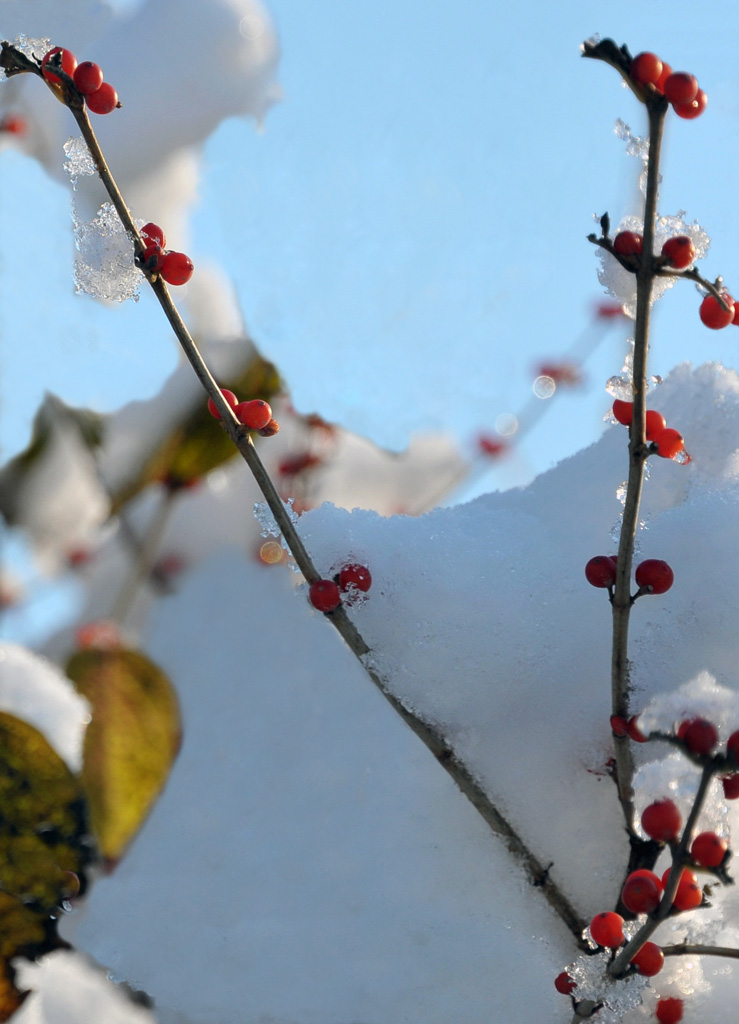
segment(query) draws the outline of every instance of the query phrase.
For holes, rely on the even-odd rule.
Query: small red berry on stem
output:
[[[664,955],[661,948],[656,944],[650,941],[646,941],[639,951],[632,958],[631,962],[637,969],[640,974],[647,977],[653,977],[661,971],[664,965]]]
[[[259,430],[267,426],[272,418],[272,411],[270,406],[266,401],[255,399],[240,403],[233,409],[238,420],[250,429]]]
[[[734,731],[729,737],[727,741],[727,756],[733,759],[735,763],[739,766],[739,731]]]
[[[657,55],[648,51],[640,53],[633,58],[630,67],[630,75],[633,81],[640,85],[652,84],[656,86],[659,81],[663,71],[663,63]]]
[[[61,54],[61,69],[72,78],[78,63],[72,51],[57,46],[48,51],[42,60],[42,73],[46,80],[57,85],[61,84],[61,79],[49,67],[49,63],[57,54]]]
[[[671,568],[666,562],[656,559],[646,559],[636,568],[635,577],[637,585],[651,594],[662,594],[670,589],[674,581],[674,574]]]
[[[194,268],[191,260],[183,253],[170,251],[163,254],[161,258],[159,272],[161,277],[169,284],[177,286],[187,283],[192,276]]]
[[[632,872],[625,881],[621,894],[621,900],[626,909],[633,913],[639,914],[641,913],[650,914],[656,909],[660,902],[661,896],[661,887],[658,877],[649,871]]]
[[[680,432],[672,428],[665,428],[654,435],[651,440],[657,455],[664,458],[672,459],[684,451],[684,439]]]
[[[628,725],[627,721],[624,717],[617,715],[612,715],[610,718],[610,724],[613,735],[619,738],[622,738],[628,735]]]
[[[698,92],[698,82],[694,75],[684,72],[674,72],[664,82],[663,92],[667,100],[674,105],[688,104],[694,101]]]
[[[666,422],[662,414],[655,410],[648,410],[646,413],[646,440],[653,440],[655,436],[666,428]]]
[[[227,389],[221,389],[221,393],[229,406],[234,410],[238,403],[237,396],[231,391]],[[213,417],[220,420],[222,417],[220,412],[211,398],[208,398],[208,410]]]
[[[739,774],[732,774],[721,779],[725,799],[730,800],[739,799]]]
[[[585,567],[585,575],[588,582],[594,587],[603,588],[609,587],[615,584],[616,578],[616,564],[614,559],[609,556],[595,556],[588,561]]]
[[[694,840],[691,846],[691,856],[696,863],[702,866],[711,868],[720,866],[724,861],[728,848],[728,842],[713,832],[701,832]]]
[[[345,566],[340,570],[338,583],[341,590],[346,591],[350,589],[354,589],[366,592],[370,589],[372,582],[372,577],[369,569],[365,566],[353,563]]]
[[[655,1011],[655,1016],[660,1024],[679,1024],[683,1017],[683,1000],[673,997],[662,997],[658,1002]]]
[[[679,911],[685,911],[693,909],[701,905],[703,898],[703,893],[696,876],[693,872],[686,868],[681,873],[673,903],[673,907]],[[671,869],[667,869],[662,876],[662,885],[666,887]]]
[[[693,119],[701,115],[707,106],[707,95],[703,90],[698,89],[696,96],[691,102],[684,104],[677,104],[673,105],[673,109],[678,116],[684,119]]]
[[[641,730],[638,725],[639,715],[634,715],[628,720],[627,727],[627,733],[632,740],[632,741],[642,743],[648,742],[648,738]]]
[[[609,948],[616,948],[624,942],[623,927],[623,918],[615,912],[602,912],[594,917],[590,924],[590,931],[593,941],[598,945]]]
[[[683,721],[678,729],[677,737],[684,742],[689,751],[695,755],[702,756],[709,754],[718,743],[718,731],[712,723],[702,718],[696,718]]]
[[[654,802],[646,807],[641,817],[641,824],[644,831],[650,838],[660,842],[669,843],[675,840],[682,825],[682,816],[676,806],[669,798]]]
[[[612,412],[615,419],[621,424],[627,426],[631,424],[633,416],[633,403],[626,401],[616,399],[613,404]]]
[[[562,971],[554,980],[554,985],[557,991],[565,995],[570,995],[577,986],[576,984],[566,971]]]
[[[119,100],[117,92],[109,83],[104,82],[96,91],[84,96],[89,109],[96,114],[107,114],[111,112],[119,106]]]
[[[662,62],[662,70],[658,80],[655,84],[655,88],[660,92],[663,92],[665,83],[667,79],[673,72],[672,68],[667,62]]]
[[[162,249],[166,246],[166,239],[163,231],[161,227],[153,222],[149,222],[140,229],[140,234],[145,242],[149,245]]]
[[[615,253],[621,256],[627,256],[638,255],[642,253],[643,243],[642,235],[631,231],[622,231],[615,236],[613,242],[613,249]]]
[[[729,309],[724,309],[714,295],[710,294],[704,298],[699,308],[699,315],[702,322],[711,329],[722,329],[730,324],[735,314],[734,299],[727,293],[722,293],[722,298]]]
[[[74,83],[79,92],[85,97],[97,91],[103,85],[103,73],[100,67],[96,63],[89,61],[84,61],[76,67],[73,76]]]
[[[312,583],[309,589],[309,599],[314,608],[322,612],[327,613],[336,609],[341,603],[341,598],[338,585],[331,580],[322,579]]]
[[[662,253],[669,261],[671,265],[677,269],[685,269],[696,259],[696,249],[691,239],[687,236],[675,236],[666,240],[662,247]]]

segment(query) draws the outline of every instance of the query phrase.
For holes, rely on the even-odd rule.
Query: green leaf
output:
[[[81,779],[90,807],[91,822],[103,855],[112,865],[118,861],[144,821],[165,784],[179,748],[181,735],[179,709],[176,694],[166,675],[142,653],[118,648],[114,650],[82,650],[73,655],[67,666],[67,674],[78,690],[91,704],[92,718],[85,735]]]
[[[201,477],[238,454],[237,450],[220,423],[207,411],[207,400],[204,393],[202,399],[175,428],[145,463],[142,470],[134,480],[129,481],[112,496],[112,512],[117,512],[120,507],[151,483],[165,481],[174,487],[183,486]],[[282,389],[278,371],[273,364],[255,354],[241,373],[236,378],[230,378],[220,386],[233,391],[241,401],[259,398],[267,401]]]

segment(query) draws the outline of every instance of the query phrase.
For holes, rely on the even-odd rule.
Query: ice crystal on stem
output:
[[[100,208],[96,217],[89,223],[78,220],[77,209],[73,206],[74,237],[79,256],[75,263],[75,285],[77,290],[103,300],[120,302],[130,298],[138,299],[138,290],[143,279],[134,262],[134,247],[132,239],[127,233],[112,203],[106,202]]]
[[[76,188],[77,177],[93,175],[96,169],[92,156],[84,140],[81,136],[69,138],[63,147],[66,157],[64,168],[69,177],[73,188]]]

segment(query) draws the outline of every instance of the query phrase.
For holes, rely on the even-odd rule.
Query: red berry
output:
[[[635,572],[635,578],[637,585],[641,588],[646,588],[650,594],[662,594],[670,589],[674,581],[674,573],[666,562],[656,559],[647,559],[638,565]]]
[[[662,74],[663,64],[659,57],[655,54],[647,51],[639,54],[633,58],[630,67],[630,75],[633,81],[640,85],[653,84],[657,84]]]
[[[662,70],[658,80],[655,84],[655,88],[660,92],[663,92],[665,83],[667,79],[673,72],[672,68],[668,63],[664,62],[662,64]]]
[[[628,256],[641,254],[643,245],[643,240],[642,235],[631,231],[622,231],[615,236],[613,242],[613,249],[616,254],[623,256]]]
[[[705,92],[699,88],[695,97],[692,102],[684,104],[677,104],[673,105],[673,109],[678,116],[685,119],[692,119],[698,117],[705,109],[707,105],[707,96]]]
[[[172,251],[168,251],[162,255],[161,261],[160,272],[161,277],[168,283],[172,285],[182,285],[189,281],[192,276],[194,268],[192,263],[188,256],[183,253]]]
[[[104,82],[95,92],[89,94],[85,97],[88,108],[93,112],[97,114],[108,114],[118,107],[119,101],[117,91],[108,83]]]
[[[75,85],[80,93],[84,96],[91,94],[97,91],[103,83],[103,73],[100,67],[96,63],[89,61],[85,61],[78,65],[74,72],[73,77]]]
[[[662,414],[655,410],[648,410],[646,413],[646,440],[653,440],[656,434],[664,430],[666,426],[666,422]]]
[[[592,586],[600,588],[605,588],[615,584],[616,578],[616,562],[611,556],[595,556],[588,561],[585,567],[585,577]]]
[[[684,450],[684,438],[678,431],[672,428],[666,428],[657,433],[651,440],[656,450],[656,454],[664,458],[672,459],[677,455]]]
[[[656,944],[648,940],[634,956],[631,961],[641,975],[649,977],[653,977],[661,971],[664,965],[664,956],[661,948]]]
[[[616,948],[624,942],[623,927],[623,919],[620,915],[613,912],[602,912],[594,917],[590,924],[590,931],[593,941],[598,945],[609,948]]]
[[[672,997],[665,997],[658,1000],[655,1012],[655,1016],[660,1024],[679,1024],[683,1016],[683,1002],[681,999]]]
[[[694,909],[702,903],[703,894],[695,874],[688,869],[682,869],[673,905],[677,910],[682,911]],[[666,886],[671,869],[667,869],[662,877],[663,885]]]
[[[279,432],[280,428],[279,424],[275,419],[270,419],[266,426],[257,431],[263,437],[270,437]]]
[[[739,799],[739,774],[734,774],[721,778],[725,799],[730,800]]]
[[[628,720],[627,727],[627,732],[632,741],[641,743],[648,742],[648,737],[638,728],[638,715],[634,715]]]
[[[664,82],[663,92],[668,101],[674,105],[689,104],[695,100],[698,90],[698,83],[696,78],[691,74],[683,72],[674,72]]]
[[[250,429],[259,430],[267,426],[272,418],[272,409],[266,401],[256,399],[243,402],[236,406],[234,410],[236,416],[239,421]]]
[[[77,66],[77,62],[76,58],[72,52],[63,48],[57,46],[48,51],[42,60],[42,74],[48,81],[57,84],[61,84],[61,79],[47,67],[51,58],[60,53],[61,55],[61,69],[68,75],[72,77]]]
[[[670,843],[676,839],[682,824],[682,817],[676,805],[668,798],[651,804],[643,812],[641,818],[641,824],[644,831],[650,838],[660,842]]]
[[[371,574],[368,568],[359,564],[350,564],[345,566],[340,570],[339,577],[339,587],[343,592],[351,588],[366,592],[370,589],[372,582]]]
[[[221,393],[229,406],[233,409],[237,406],[238,400],[235,394],[231,391],[227,389],[221,389]],[[221,414],[212,399],[208,398],[208,410],[213,417],[217,419],[222,419]]]
[[[659,904],[661,896],[661,888],[658,877],[651,872],[641,873],[634,872],[627,877],[621,893],[621,900],[623,904],[630,912],[638,914],[642,913],[651,914]]]
[[[633,417],[633,403],[616,399],[613,404],[612,414],[616,420],[623,425],[630,425]]]
[[[623,716],[613,715],[610,718],[610,724],[613,735],[620,738],[625,737],[628,733],[628,728],[627,721]]]
[[[699,316],[704,325],[712,329],[722,329],[730,324],[735,314],[734,301],[730,294],[723,292],[722,297],[729,308],[725,310],[714,295],[710,294],[704,298],[699,308]]]
[[[557,991],[564,995],[568,995],[577,987],[575,983],[566,971],[562,971],[555,979],[554,984]]]
[[[638,869],[630,873],[629,878],[641,877],[648,878],[654,881],[659,889],[660,893],[664,891],[664,886],[659,876],[656,875],[653,871],[646,869]]]
[[[696,249],[691,239],[687,236],[675,236],[666,240],[662,247],[662,253],[676,269],[684,269],[690,265],[696,258]]]
[[[342,603],[338,586],[331,580],[324,579],[312,583],[309,590],[309,599],[314,608],[325,613],[335,610]]]
[[[727,741],[727,756],[733,758],[735,763],[739,766],[739,731],[734,731],[729,737]]]
[[[696,863],[705,867],[717,867],[723,863],[728,847],[728,843],[714,832],[701,832],[694,840],[691,847],[691,856]]]
[[[149,222],[140,229],[140,234],[145,243],[163,249],[166,244],[166,239],[163,231],[161,227],[153,222]]]
[[[718,741],[718,733],[713,723],[701,718],[696,718],[683,721],[678,730],[677,737],[683,741],[690,752],[699,756],[707,755],[715,746]]]

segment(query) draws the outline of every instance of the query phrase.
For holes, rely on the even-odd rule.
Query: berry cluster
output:
[[[279,431],[279,424],[272,417],[272,411],[270,406],[266,401],[259,399],[250,400],[239,403],[237,396],[231,391],[227,389],[221,389],[221,393],[240,423],[266,437],[273,436]],[[213,400],[209,398],[207,406],[211,415],[218,420],[223,419]]]
[[[653,52],[642,52],[632,59],[630,70],[630,77],[635,84],[644,88],[651,87],[665,96],[678,116],[685,119],[697,118],[705,109],[707,104],[707,96],[699,86],[695,76],[686,72],[674,72],[669,64],[665,63]]]
[[[42,61],[42,74],[48,82],[55,86],[61,86],[62,82],[58,74],[54,74],[54,69],[61,70],[72,79],[77,90],[91,111],[98,114],[108,114],[121,105],[115,88],[104,81],[102,70],[95,62],[86,61],[78,65],[76,57],[71,51],[57,46],[48,51]]]
[[[366,593],[372,585],[372,577],[370,571],[366,566],[356,563],[350,563],[343,566],[333,579],[323,579],[313,582],[309,589],[309,600],[313,607],[322,612],[327,613],[334,611],[342,602],[342,593],[349,602],[360,593]]]
[[[670,566],[664,561],[657,559],[647,559],[638,565],[635,572],[635,579],[639,589],[633,599],[644,594],[662,594],[671,588],[674,581],[674,573]],[[617,556],[598,555],[590,559],[585,566],[585,577],[591,585],[598,588],[607,588],[610,592],[615,585],[617,570]]]
[[[646,415],[646,429],[645,434],[646,440],[651,442],[651,449],[653,453],[665,458],[673,459],[677,456],[682,456],[682,462],[686,463],[690,460],[684,449],[684,438],[676,429],[667,427],[664,417],[655,410],[647,410]],[[612,412],[615,419],[623,425],[630,426],[633,418],[633,403],[616,399],[613,404]]]
[[[140,264],[147,273],[161,276],[163,280],[172,285],[182,285],[188,282],[192,276],[194,268],[192,262],[186,254],[165,249],[166,240],[163,230],[157,225],[150,222],[141,229],[140,233],[145,247],[140,257]]]

